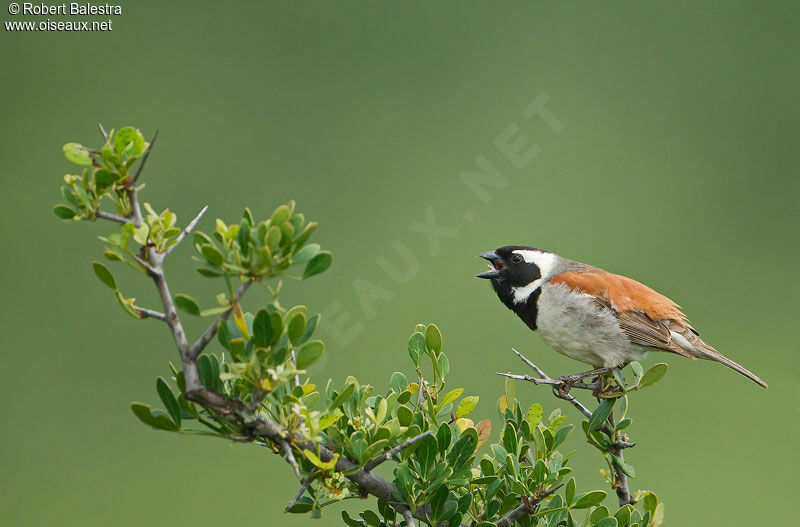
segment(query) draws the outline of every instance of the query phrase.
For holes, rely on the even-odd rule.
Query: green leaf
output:
[[[176,294],[174,297],[174,301],[177,308],[191,315],[200,316],[200,310],[198,305],[194,298],[190,296],[183,294]]]
[[[334,453],[332,458],[328,461],[324,462],[314,453],[307,449],[303,449],[303,453],[308,460],[318,468],[321,470],[330,470],[334,468],[339,458],[339,453]]]
[[[630,363],[631,368],[635,376],[638,377],[642,375],[643,371],[643,369],[641,365],[638,361],[634,361]]]
[[[101,263],[97,261],[93,262],[93,267],[95,275],[106,285],[113,290],[117,290],[117,286],[114,278],[110,271]]]
[[[242,255],[247,256],[249,250],[250,232],[250,224],[247,219],[243,219],[240,224],[237,239]]]
[[[409,426],[412,424],[414,416],[413,411],[406,406],[402,405],[397,408],[396,412],[398,421],[401,426]]]
[[[625,526],[631,524],[631,512],[633,511],[633,507],[630,505],[624,505],[613,515],[617,520],[619,524]]]
[[[575,503],[572,507],[578,509],[583,509],[591,507],[599,504],[605,499],[606,495],[605,491],[596,490],[581,494],[577,499]]]
[[[425,351],[425,338],[423,334],[419,332],[414,332],[409,339],[408,346],[408,351],[415,366],[419,367],[421,354]]]
[[[593,524],[601,520],[610,516],[610,513],[607,507],[601,505],[592,510],[589,516],[589,521]]]
[[[131,406],[132,411],[141,422],[156,429],[170,431],[178,431],[179,429],[167,415],[162,412],[157,413],[153,413],[148,405],[142,403],[134,402]]]
[[[464,390],[463,388],[458,388],[453,390],[446,394],[443,398],[439,400],[437,407],[442,408],[448,404],[454,401],[460,397]]]
[[[651,492],[647,492],[644,497],[643,506],[644,510],[653,514],[658,504],[658,500],[656,495]]]
[[[314,243],[306,246],[297,251],[292,258],[292,262],[296,264],[304,263],[310,260],[319,253],[320,249],[319,245]]]
[[[636,476],[634,468],[630,465],[626,463],[619,457],[613,454],[610,454],[613,462],[621,471],[631,478],[635,478]]]
[[[408,385],[408,381],[406,377],[403,373],[399,372],[394,372],[391,377],[391,382],[390,380],[391,387],[396,393],[401,394],[405,389]]]
[[[394,481],[404,501],[411,502],[413,497],[413,491],[414,477],[408,465],[402,464],[397,469]]]
[[[279,226],[284,223],[288,220],[291,214],[289,208],[285,205],[281,205],[274,211],[270,219],[270,224],[273,226]]]
[[[95,171],[94,176],[96,186],[99,192],[101,192],[107,188],[112,186],[119,176],[119,175],[108,170],[104,169],[99,169]]]
[[[436,355],[440,353],[442,349],[442,336],[440,331],[435,324],[429,324],[426,329],[425,334],[425,343],[428,350]]]
[[[668,370],[668,365],[665,363],[657,363],[646,371],[639,382],[638,386],[641,388],[654,384],[663,378],[666,374]]]
[[[350,399],[353,394],[355,390],[355,384],[350,383],[331,403],[330,410],[334,410],[343,404]]]
[[[625,429],[632,423],[632,419],[627,417],[626,418],[622,420],[617,424],[616,428],[617,432]]]
[[[427,436],[420,441],[417,449],[415,450],[413,455],[420,465],[420,467],[422,474],[428,475],[435,464],[435,460],[438,450],[438,441],[432,436]]]
[[[179,428],[181,424],[181,414],[180,407],[177,400],[171,391],[165,380],[163,378],[159,377],[156,382],[157,392],[160,398],[172,419]]]
[[[539,425],[542,421],[543,415],[543,409],[540,403],[535,403],[530,406],[527,412],[526,419],[532,429]]]
[[[113,142],[114,149],[117,154],[123,153],[129,144],[133,142],[133,153],[137,156],[141,154],[144,149],[144,138],[138,130],[132,127],[125,127],[114,133]]]
[[[612,412],[616,399],[608,398],[610,399],[603,399],[599,406],[592,414],[589,420],[588,429],[587,433],[590,433],[600,428]]]
[[[271,342],[273,328],[269,313],[266,309],[260,309],[257,313],[254,319],[253,326],[253,339],[256,346],[263,347],[267,347]]]
[[[75,164],[85,166],[90,166],[92,162],[89,152],[83,146],[78,143],[67,143],[63,145],[63,151],[67,160]]]
[[[598,522],[594,524],[594,527],[618,527],[618,520],[614,517],[607,517],[602,519]]]
[[[318,360],[324,351],[324,345],[322,341],[318,340],[314,340],[308,342],[301,347],[297,353],[297,363],[296,365],[298,369],[305,370]]]
[[[437,431],[436,436],[440,454],[444,455],[450,445],[452,438],[452,432],[450,427],[448,423],[442,423]]]
[[[568,481],[566,485],[565,494],[565,498],[568,505],[571,504],[574,498],[576,489],[576,485],[575,478],[571,477]]]
[[[200,246],[201,253],[208,263],[216,266],[220,266],[223,262],[224,258],[221,252],[214,246],[210,244],[204,244]]]
[[[479,398],[478,396],[468,396],[461,400],[458,405],[456,409],[456,418],[464,417],[473,411],[477,405]]]
[[[290,341],[296,346],[301,342],[306,328],[306,318],[304,313],[300,312],[295,314],[289,323],[287,331]]]
[[[302,276],[303,279],[307,279],[328,269],[332,262],[332,256],[330,252],[326,251],[321,251],[310,260],[306,266]]]
[[[64,205],[57,205],[53,207],[53,211],[58,217],[62,219],[69,220],[73,219],[78,214],[70,208]]]

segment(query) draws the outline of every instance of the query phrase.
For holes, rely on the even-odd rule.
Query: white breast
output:
[[[537,332],[546,343],[561,354],[595,367],[610,367],[621,366],[633,360],[642,360],[648,349],[631,343],[620,327],[616,317],[612,311],[598,303],[588,294],[571,291],[567,285],[546,283],[542,287],[538,301],[537,324]]]

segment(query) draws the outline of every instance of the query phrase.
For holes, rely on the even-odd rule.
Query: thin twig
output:
[[[208,209],[208,205],[205,205],[200,211],[194,218],[185,228],[179,235],[176,239],[175,243],[166,249],[164,253],[164,257],[170,254],[180,243],[194,228],[199,221]]]
[[[549,376],[531,361],[514,348],[512,346],[511,350],[525,363],[530,367],[542,378],[549,379]]]
[[[369,472],[382,463],[407,448],[415,444],[433,433],[433,432],[429,430],[410,439],[382,454],[372,459],[365,464],[363,469],[365,472]]]
[[[309,474],[302,480],[300,488],[294,497],[285,508],[284,512],[289,512],[297,503],[303,495],[316,476],[318,471],[314,470]]]
[[[251,281],[247,281],[242,283],[235,293],[234,298],[231,303],[233,305],[218,316],[218,317],[209,327],[204,333],[191,347],[189,351],[189,356],[193,358],[197,357],[216,334],[219,326],[219,322],[224,321],[229,317],[234,305],[239,302],[240,299],[248,288],[253,282]]]
[[[168,320],[165,314],[160,312],[137,306],[133,306],[136,311],[143,315],[142,318],[152,318],[160,320],[166,322]]]
[[[120,216],[115,214],[102,211],[96,211],[96,217],[99,218],[115,222],[122,224],[131,223],[132,221],[131,219]]]
[[[531,382],[537,385],[546,384],[556,386],[561,386],[567,384],[563,381],[557,379],[547,378],[540,378],[527,375],[523,375],[499,372],[496,372],[497,375],[517,380],[522,380]],[[571,382],[567,385],[573,388],[592,390],[598,389],[600,386],[596,383]]]
[[[158,136],[159,131],[157,129],[152,139],[138,166],[137,171],[131,181],[131,185],[134,187],[142,171],[155,143]]]

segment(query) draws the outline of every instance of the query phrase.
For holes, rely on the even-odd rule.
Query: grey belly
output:
[[[632,344],[621,329],[614,313],[594,300],[590,295],[573,293],[568,287],[562,284],[553,285],[548,283],[544,285],[538,301],[537,320],[537,332],[545,343],[561,354],[595,367],[610,367],[621,366],[633,360],[643,360],[648,348]]]

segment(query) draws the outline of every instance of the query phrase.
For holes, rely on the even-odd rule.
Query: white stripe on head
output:
[[[526,302],[529,296],[545,282],[549,280],[557,262],[557,257],[554,253],[538,251],[539,250],[524,249],[526,250],[515,250],[512,252],[521,255],[526,263],[534,263],[539,269],[541,277],[524,286],[516,287],[511,287],[514,294],[514,303],[521,303]]]

